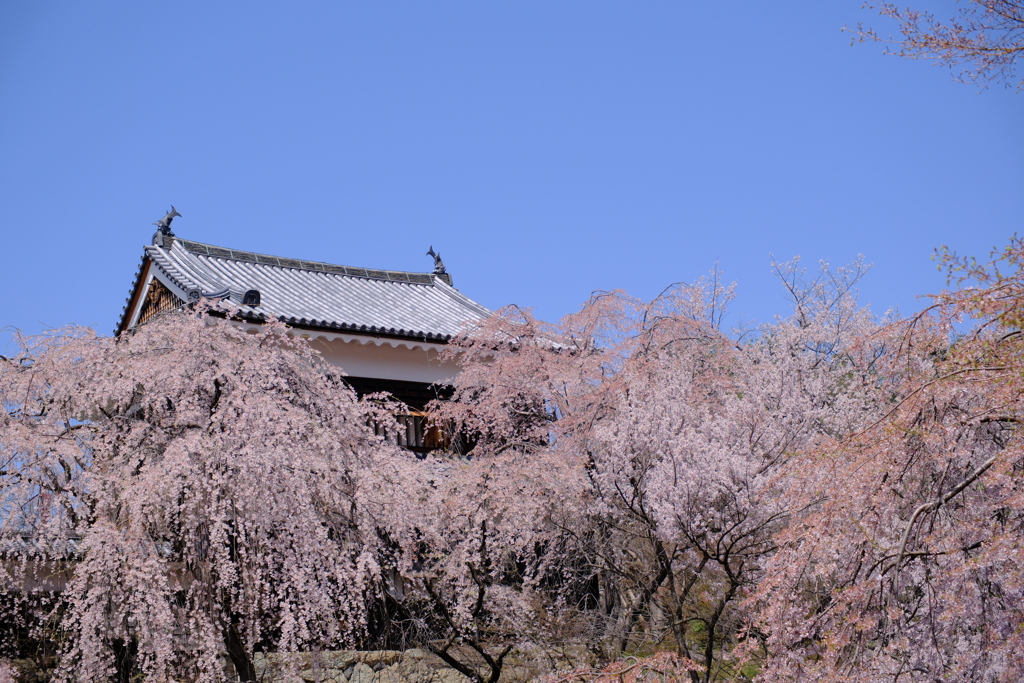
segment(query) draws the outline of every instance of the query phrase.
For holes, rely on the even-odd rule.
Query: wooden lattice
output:
[[[139,319],[137,324],[142,324],[152,319],[163,312],[177,308],[183,304],[182,300],[177,297],[165,286],[159,280],[154,278],[151,283],[140,313]]]

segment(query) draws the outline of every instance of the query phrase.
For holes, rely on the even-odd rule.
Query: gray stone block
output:
[[[432,683],[434,676],[434,671],[436,667],[432,666],[430,660],[422,657],[410,657],[408,651],[402,662],[397,665],[400,676],[408,683]]]
[[[375,674],[374,681],[376,683],[408,683],[401,675],[399,669],[400,664],[394,664],[384,668]]]
[[[470,679],[454,669],[449,668],[434,670],[434,679],[435,683],[467,683]]]
[[[345,669],[356,662],[357,658],[357,654],[355,651],[347,650],[345,651],[329,651],[321,653],[321,659],[324,667],[332,669]]]
[[[375,668],[379,665],[389,666],[402,660],[404,653],[400,651],[395,651],[388,650],[384,651],[367,651],[359,653],[358,659],[369,666]]]
[[[353,672],[349,675],[348,679],[350,683],[373,683],[375,673],[372,668],[364,663],[360,662],[355,665]]]

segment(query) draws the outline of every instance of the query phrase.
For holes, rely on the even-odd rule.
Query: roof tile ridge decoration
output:
[[[248,262],[272,266],[355,277],[413,284],[433,285],[437,282],[430,273],[382,270],[338,265],[322,262],[281,257],[225,248],[175,237],[174,244],[179,245],[190,253],[202,256]]]

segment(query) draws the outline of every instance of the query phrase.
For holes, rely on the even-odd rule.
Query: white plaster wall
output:
[[[329,339],[322,336],[311,340],[312,347],[320,352],[328,362],[339,367],[350,376],[432,383],[449,381],[458,374],[458,367],[453,363],[442,363],[438,358],[438,348],[434,345],[401,344],[396,347],[391,345],[388,340],[378,340],[380,346],[372,339],[365,343],[361,340]]]

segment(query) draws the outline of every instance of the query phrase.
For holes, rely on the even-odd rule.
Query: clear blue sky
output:
[[[173,226],[179,236],[233,248],[367,267],[429,271],[428,245],[440,250],[459,289],[486,305],[527,304],[548,320],[573,310],[595,289],[621,288],[649,298],[671,282],[693,280],[717,262],[739,284],[735,315],[762,321],[785,309],[781,291],[771,279],[770,255],[845,263],[861,253],[875,266],[860,290],[874,310],[917,308],[916,295],[938,290],[945,283],[929,256],[939,244],[982,256],[1020,228],[1024,209],[1024,93],[954,83],[945,69],[883,55],[880,45],[852,45],[841,27],[865,20],[891,30],[853,0],[721,3],[572,1],[546,2],[59,2],[0,1],[0,324],[33,332],[74,322],[111,332],[156,219],[173,203],[183,215]]]

